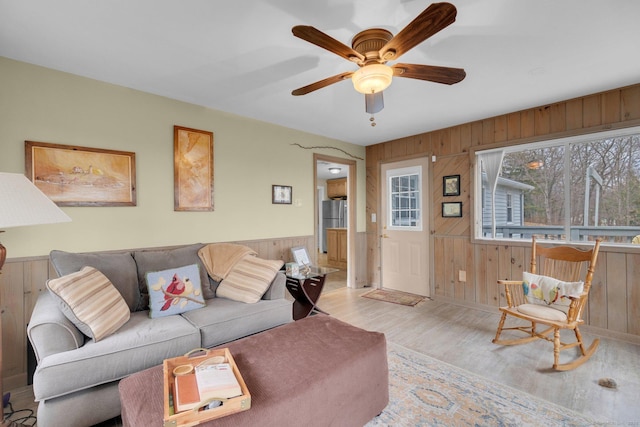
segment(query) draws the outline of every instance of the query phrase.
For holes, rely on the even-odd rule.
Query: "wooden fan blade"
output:
[[[351,61],[358,63],[364,61],[364,56],[350,47],[345,45],[339,41],[311,26],[295,26],[291,29],[295,36],[329,51]]]
[[[425,10],[389,41],[380,51],[380,58],[386,61],[398,59],[401,55],[451,24],[455,21],[457,10],[452,4],[446,3],[434,3]]]
[[[462,81],[466,76],[464,69],[456,68],[411,64],[406,64],[400,63],[393,66],[394,76],[399,77],[418,79],[451,85]]]
[[[353,72],[345,72],[325,79],[300,88],[292,91],[292,95],[297,96],[304,95],[314,91],[325,87],[330,85],[350,78]]]

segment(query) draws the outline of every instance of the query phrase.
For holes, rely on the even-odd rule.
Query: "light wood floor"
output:
[[[493,313],[436,301],[426,300],[414,308],[360,297],[371,288],[353,289],[340,286],[336,279],[336,287],[326,288],[319,301],[319,306],[336,318],[366,329],[384,332],[387,340],[444,361],[490,379],[608,423],[607,425],[637,425],[640,421],[640,346],[603,337],[596,353],[586,364],[570,372],[557,372],[549,370],[553,359],[551,342],[538,342],[520,346],[501,347],[491,343],[499,317],[497,310]],[[13,408],[36,408],[30,386],[12,392]],[[619,386],[614,390],[598,386],[598,380],[605,377],[613,378]],[[584,339],[589,343],[595,337],[583,330]],[[100,426],[121,426],[116,419]]]
[[[518,346],[499,346],[492,343],[499,318],[498,310],[487,312],[436,301],[426,300],[413,308],[359,297],[369,289],[340,288],[323,294],[317,305],[336,318],[366,329],[384,332],[388,341],[401,345],[522,391],[613,425],[640,425],[640,345],[602,337],[600,345],[593,357],[577,369],[565,373],[550,370],[553,361],[553,346],[550,342],[540,341]],[[605,377],[614,379],[619,387],[614,390],[598,386],[598,380]],[[589,346],[594,336],[583,330],[583,337]]]

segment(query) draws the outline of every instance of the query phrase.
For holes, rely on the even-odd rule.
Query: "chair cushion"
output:
[[[115,332],[130,319],[129,308],[123,298],[107,277],[95,268],[88,266],[77,272],[58,278],[49,280],[46,284],[47,288],[57,297],[63,312],[68,319],[75,324],[78,329],[97,342]]]
[[[584,282],[564,282],[551,277],[524,272],[523,275],[523,291],[527,301],[530,304],[536,304],[550,306],[567,314],[571,301],[570,297],[578,298],[582,294],[584,286]]]
[[[198,264],[183,266],[155,272],[147,272],[146,281],[147,281],[149,297],[149,316],[153,318],[182,313],[205,306],[205,301],[202,294]],[[173,297],[167,294],[175,295]]]
[[[221,282],[216,291],[216,296],[228,298],[237,301],[248,303],[255,303],[260,300],[284,263],[282,260],[265,260],[252,256],[246,256],[233,266],[226,278]]]
[[[538,304],[522,304],[517,307],[517,311],[523,314],[543,319],[557,321],[567,321],[567,316],[565,312],[555,308]]]

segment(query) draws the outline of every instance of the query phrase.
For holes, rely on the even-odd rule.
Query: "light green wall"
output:
[[[45,255],[51,250],[84,251],[160,246],[198,242],[230,241],[312,235],[314,231],[313,150],[306,150],[290,144],[298,143],[304,146],[329,146],[339,148],[361,158],[366,157],[364,147],[318,136],[194,105],[0,57],[0,172],[25,173],[24,141],[28,140],[136,152],[137,207],[66,207],[62,209],[73,219],[71,223],[7,229],[0,239],[7,248],[9,258]],[[212,131],[214,135],[215,159],[215,212],[173,212],[173,125]],[[357,231],[365,230],[365,161],[357,160]],[[271,184],[293,185],[294,205],[271,205]],[[350,159],[338,150],[322,148],[314,152]]]

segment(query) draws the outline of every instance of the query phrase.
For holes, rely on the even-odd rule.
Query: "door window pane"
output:
[[[412,229],[421,228],[421,213],[420,209],[421,203],[420,172],[414,173],[392,175],[389,177],[390,199],[389,203],[390,209],[390,221],[389,226],[398,229]]]

